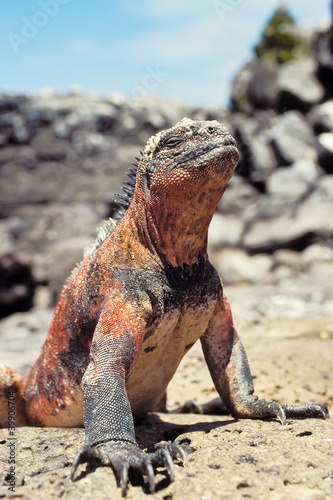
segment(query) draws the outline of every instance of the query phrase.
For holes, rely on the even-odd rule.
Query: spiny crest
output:
[[[110,218],[106,221],[104,221],[104,225],[96,229],[97,235],[97,237],[94,243],[85,247],[84,249],[83,256],[83,261],[85,261],[112,233],[117,225],[115,221],[111,218]]]
[[[115,213],[113,217],[114,221],[119,222],[123,217],[125,213],[129,207],[133,198],[137,173],[138,163],[134,163],[127,174],[129,179],[124,182],[122,188],[123,193],[116,193],[113,201],[115,206],[116,206]],[[139,162],[139,158],[135,158]]]

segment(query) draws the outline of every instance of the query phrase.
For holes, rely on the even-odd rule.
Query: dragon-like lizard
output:
[[[11,389],[17,390],[17,423],[40,426],[72,427],[84,425],[86,438],[74,461],[72,475],[80,462],[98,458],[102,464],[112,465],[125,496],[130,467],[148,475],[151,491],[154,491],[154,466],[165,466],[173,480],[173,459],[185,460],[184,450],[176,444],[167,445],[150,454],[141,450],[135,440],[134,421],[157,409],[182,358],[195,342],[200,339],[207,364],[216,388],[224,404],[232,415],[238,418],[279,418],[282,422],[289,417],[327,417],[327,406],[320,404],[284,405],[259,399],[255,396],[246,354],[234,326],[230,306],[217,272],[207,257],[207,233],[212,216],[238,161],[236,142],[226,129],[216,121],[195,121],[185,118],[173,127],[150,138],[135,168],[130,171],[130,180],[125,183],[118,219],[107,222],[93,246],[88,249],[85,259],[73,272],[61,295],[41,354],[25,379],[9,368],[0,370],[0,389],[1,395],[0,423],[6,425],[7,407],[4,394]]]

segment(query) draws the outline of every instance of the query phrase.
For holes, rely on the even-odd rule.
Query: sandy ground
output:
[[[321,500],[333,498],[333,433],[332,420],[294,420],[283,426],[276,421],[235,420],[229,416],[182,414],[151,414],[137,429],[137,438],[141,447],[151,449],[156,442],[175,440],[187,450],[189,461],[186,468],[179,464],[175,466],[175,482],[171,483],[163,469],[158,469],[156,492],[148,497],[163,500],[186,498],[196,500],[225,499],[308,499]],[[261,397],[290,403],[311,402],[327,403],[333,414],[333,318],[273,319],[248,325],[242,336],[249,358],[257,394]],[[6,476],[8,469],[9,444],[7,428],[0,431],[0,456],[3,486],[0,490],[0,498],[15,498],[44,500],[49,498],[88,499],[95,497],[101,499],[121,498],[111,468],[83,464],[79,466],[74,483],[69,480],[70,465],[77,449],[84,439],[84,429],[17,428],[15,435],[16,481],[15,492],[9,491]],[[217,396],[201,353],[200,344],[196,344],[183,360],[169,387],[168,398],[170,411],[193,397],[201,404]],[[148,490],[147,485],[141,478],[133,476],[128,491],[128,499],[144,498]]]

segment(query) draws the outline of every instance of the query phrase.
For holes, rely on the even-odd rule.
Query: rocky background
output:
[[[37,357],[63,284],[75,263],[81,260],[83,247],[93,242],[96,227],[115,212],[114,193],[119,192],[127,170],[148,138],[159,130],[173,125],[183,117],[218,120],[228,127],[237,140],[241,154],[240,163],[212,221],[209,238],[211,260],[220,272],[233,307],[235,321],[253,360],[255,379],[260,373],[262,396],[290,402],[313,400],[333,405],[332,379],[333,289],[333,25],[322,32],[311,33],[295,25],[285,9],[281,8],[273,17],[255,50],[255,57],[237,74],[232,87],[230,108],[195,109],[183,104],[152,97],[129,100],[118,94],[105,101],[95,96],[76,94],[61,96],[41,94],[37,96],[0,95],[0,317],[0,360],[24,374]],[[193,351],[181,367],[178,388],[172,387],[171,406],[183,403],[191,391],[205,400],[214,392],[209,376],[205,387],[200,386],[202,355]],[[301,468],[292,481],[284,464],[277,472],[272,461],[269,477],[278,476],[288,495],[265,498],[327,498],[333,473],[326,465],[328,451],[319,458],[322,483],[309,487],[316,496],[307,496],[305,490],[288,488],[308,477]],[[27,464],[28,477],[59,468],[49,486],[58,494],[75,492],[69,484],[63,490],[62,469],[68,457],[48,469],[47,458],[42,454],[43,468],[36,473],[35,459]],[[235,484],[223,483],[233,498],[241,498],[255,484],[240,475]],[[295,454],[290,460],[297,460],[299,436],[309,436],[318,428],[315,422],[299,427],[290,446]],[[200,498],[212,480],[206,477],[194,498]],[[165,497],[161,487],[159,498],[180,498],[183,493],[175,490]],[[214,449],[206,436],[197,449]],[[240,451],[241,463],[252,463],[246,450]],[[33,480],[30,492],[35,499],[40,486]],[[261,477],[259,487],[247,496],[263,494]],[[210,469],[219,469],[216,451]],[[325,435],[327,443],[333,439],[331,426]],[[302,386],[298,393],[289,392],[291,385]],[[251,431],[255,439],[258,423],[251,424]],[[234,437],[230,434],[227,445],[232,448]],[[186,474],[188,484],[193,484],[191,472]],[[252,330],[264,323],[266,330]],[[309,445],[305,443],[304,454],[309,453]],[[313,477],[312,468],[308,465],[307,473]],[[302,357],[295,370],[295,358]],[[311,373],[305,376],[304,364]],[[294,318],[303,318],[296,324]]]
[[[71,94],[67,96],[41,95],[30,97],[19,95],[2,95],[0,99],[0,236],[0,316],[6,319],[3,328],[10,339],[18,328],[14,313],[32,310],[45,331],[43,310],[54,307],[65,280],[76,262],[81,260],[83,247],[94,240],[96,227],[114,212],[113,194],[120,191],[126,171],[150,135],[174,124],[184,116],[203,119],[217,119],[228,127],[237,139],[241,155],[239,166],[218,208],[210,229],[210,255],[231,295],[236,295],[235,306],[238,320],[250,321],[258,316],[293,316],[329,314],[333,312],[333,290],[328,275],[333,276],[333,78],[332,27],[320,33],[310,33],[295,25],[285,9],[281,8],[276,12],[255,50],[256,56],[236,75],[231,92],[231,109],[199,109],[153,97],[125,100],[120,94],[104,101],[94,96]]]

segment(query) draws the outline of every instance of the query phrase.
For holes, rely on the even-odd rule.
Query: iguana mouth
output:
[[[214,154],[214,158],[221,157],[221,159],[228,154],[235,157],[235,164],[238,160],[238,152],[235,140],[231,136],[227,136],[225,142],[212,142],[208,144],[204,145],[199,149],[191,151],[180,158],[178,158],[174,165],[171,169],[177,168],[179,165],[183,164],[183,165],[192,160],[199,160],[203,156],[207,155],[208,156],[207,160],[209,160],[209,153],[215,150],[219,150],[219,154]],[[199,168],[203,168],[208,163],[200,161],[200,165],[194,165]]]
[[[195,166],[200,169],[203,169],[207,166],[209,166],[210,160],[214,160],[219,159],[224,160],[228,155],[231,163],[237,163],[239,155],[236,145],[230,140],[230,142],[226,144],[213,144],[205,148],[201,151],[195,153],[190,159],[197,159],[199,163]],[[206,162],[202,157],[207,156]],[[216,153],[210,154],[215,151],[216,149]]]

